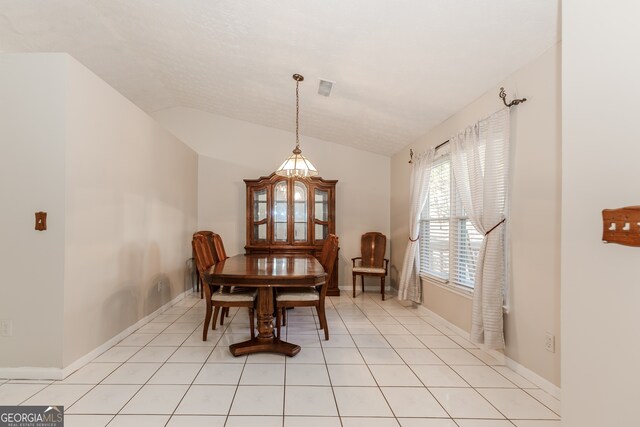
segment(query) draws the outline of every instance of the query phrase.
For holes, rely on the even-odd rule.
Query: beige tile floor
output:
[[[246,310],[233,310],[224,327],[210,332],[207,343],[201,340],[204,302],[191,294],[62,381],[34,381],[0,380],[0,405],[65,405],[65,426],[135,426],[139,427],[180,426],[342,427],[559,427],[560,402],[432,318],[393,299],[382,302],[378,294],[364,293],[353,299],[344,292],[342,297],[331,297],[326,310],[332,339],[325,342],[319,333],[317,316],[311,309],[299,308],[289,312],[289,324],[283,331],[287,340],[302,345],[302,351],[292,358],[271,354],[259,354],[235,358],[228,351],[229,344],[248,339],[248,318]]]

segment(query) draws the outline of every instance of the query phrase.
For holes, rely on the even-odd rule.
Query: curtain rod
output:
[[[447,140],[442,143],[436,146],[434,150],[437,150],[443,146],[450,142],[450,140]],[[408,163],[410,163],[411,165],[413,158],[414,154],[413,149],[410,149],[410,159]]]
[[[435,150],[437,150],[443,146],[450,142],[450,140],[448,140],[444,141],[444,142],[440,144],[435,147]]]
[[[527,98],[523,98],[519,99],[515,98],[509,103],[506,102],[506,93],[504,87],[500,87],[500,91],[498,96],[502,99],[503,102],[506,107],[510,107],[518,105],[527,101]],[[435,149],[436,150],[440,148],[446,144],[450,142],[450,140],[447,140],[442,143],[436,146]],[[410,150],[410,159],[408,163],[412,163],[414,153],[412,148]]]

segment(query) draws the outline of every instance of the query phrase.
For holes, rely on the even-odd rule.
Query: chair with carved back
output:
[[[327,269],[327,263],[329,255],[333,241],[332,239],[325,239],[321,252],[316,258],[320,263],[326,271]],[[286,290],[294,290],[296,291],[305,290],[305,288],[289,288]],[[327,278],[330,284],[331,277],[329,275]],[[283,318],[283,326],[286,326],[286,322]]]
[[[216,233],[212,233],[211,237],[212,245],[213,249],[218,261],[222,261],[227,259],[228,257],[225,250],[224,246],[223,241],[220,235]]]
[[[321,252],[316,258],[320,263],[327,272],[327,263],[329,255],[333,241],[332,239],[325,239]],[[286,327],[286,311],[283,311],[282,314],[281,325]],[[287,291],[305,291],[305,288],[297,288],[287,288]],[[328,281],[328,285],[330,285],[331,276],[326,277]]]
[[[201,235],[205,237],[212,254],[213,254],[215,262],[228,258],[223,245],[221,237],[217,234],[208,230],[202,230],[193,234],[195,235]],[[203,298],[204,283],[200,274],[196,268],[198,278],[198,282],[200,287],[201,299]],[[221,316],[221,325],[224,324],[224,317],[229,317],[230,315],[228,307],[223,309],[223,316]],[[218,285],[211,288],[213,293],[214,292],[219,289]]]
[[[378,232],[367,232],[361,236],[361,256],[352,258],[353,297],[355,298],[356,294],[356,278],[360,274],[362,282],[362,292],[364,292],[364,276],[373,276],[380,277],[382,300],[385,301],[385,278],[387,274],[389,260],[385,258],[386,246],[386,236]],[[356,265],[356,260],[360,260],[359,265]]]
[[[193,236],[200,235],[205,237],[208,243],[212,253],[214,253],[213,238],[213,232],[208,230],[202,230],[194,233]],[[203,291],[204,287],[204,283],[201,275],[197,268],[196,269],[198,287],[197,292],[199,290],[201,299],[204,297]],[[195,251],[193,251],[193,257],[195,261]]]
[[[325,244],[326,249],[325,264],[323,264],[326,274],[325,282],[319,286],[319,289],[310,287],[302,289],[298,288],[290,290],[283,288],[277,289],[276,300],[276,325],[278,339],[280,336],[281,330],[281,326],[286,320],[286,308],[291,307],[299,307],[312,306],[316,307],[320,323],[320,328],[324,330],[325,340],[329,340],[329,333],[325,310],[325,302],[329,281],[334,269],[338,251],[338,237],[331,233],[327,238]]]
[[[213,252],[216,262],[222,261],[227,259],[228,257],[225,250],[222,238],[219,234],[212,232],[210,236],[211,244]],[[223,311],[228,318],[230,314],[228,306]],[[220,323],[222,326],[224,323],[224,317],[226,316],[221,316]],[[233,288],[237,291],[246,291],[249,289]]]
[[[223,261],[228,258],[227,252],[224,248],[224,244],[222,241],[222,236],[216,233],[212,233],[211,240],[213,247],[214,252],[213,253],[216,258],[216,262]],[[250,290],[250,288],[244,288],[235,286],[232,288],[237,291]],[[229,317],[228,312],[226,317]]]
[[[228,287],[221,285],[215,293],[207,283],[203,281],[204,285],[204,293],[206,305],[206,311],[203,332],[203,341],[207,340],[208,331],[213,309],[213,316],[212,329],[215,330],[218,316],[220,309],[227,309],[230,307],[246,307],[249,309],[250,331],[252,340],[255,336],[254,327],[254,308],[257,290],[236,290],[230,291]],[[202,278],[205,272],[217,262],[216,256],[212,252],[205,236],[201,235],[194,235],[192,242],[192,246],[195,254],[196,265]],[[223,323],[224,313],[221,316],[221,324]]]
[[[329,239],[325,239],[320,255],[317,258],[322,265],[326,269],[329,253],[331,249],[332,242],[333,241]]]

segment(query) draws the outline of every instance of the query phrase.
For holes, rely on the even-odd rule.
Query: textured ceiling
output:
[[[294,130],[295,88],[291,75],[297,71],[307,78],[301,85],[301,134],[311,136],[386,155],[394,153],[481,95],[502,79],[557,43],[558,0],[277,0],[0,0],[0,52],[68,52],[143,109],[149,112],[176,106],[190,107],[285,130]],[[330,98],[317,95],[318,78],[336,81]]]

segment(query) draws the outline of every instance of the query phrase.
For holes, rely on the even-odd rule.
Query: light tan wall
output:
[[[0,283],[0,319],[13,321],[13,337],[0,337],[0,367],[62,367],[62,303],[65,220],[64,185],[64,110],[61,106],[66,84],[66,61],[59,55],[1,54],[0,59],[0,198],[2,204],[0,211],[0,269],[2,276]],[[34,231],[34,215],[35,211],[46,211],[48,215],[48,230]]]
[[[602,209],[640,205],[640,143],[638,139],[640,59],[638,55],[640,4],[636,1],[603,2],[567,0],[563,2],[563,144],[562,181],[563,189],[562,212],[562,331],[563,335],[562,388],[563,427],[640,426],[640,408],[638,401],[640,342],[638,331],[640,307],[639,248],[602,243]]]
[[[198,218],[199,228],[216,230],[224,237],[226,251],[230,254],[244,253],[245,237],[245,178],[256,178],[271,174],[291,152],[295,143],[295,134],[288,132],[187,108],[174,108],[154,113],[156,119],[199,153],[199,172]],[[301,145],[303,152],[313,163],[323,178],[338,179],[336,199],[336,231],[340,239],[340,287],[351,287],[351,258],[360,255],[360,235],[368,231],[379,231],[389,236],[390,158],[301,135]],[[379,281],[374,279],[367,284],[379,287]]]
[[[185,262],[191,255],[190,241],[197,224],[197,155],[137,107],[71,57],[66,56],[69,83],[66,95],[66,221],[64,307],[64,367],[83,356],[172,299],[185,289]]]
[[[510,311],[505,317],[506,355],[556,385],[560,385],[560,193],[561,152],[560,46],[558,45],[498,84],[473,103],[451,117],[392,158],[391,189],[392,269],[397,272],[401,267],[408,230],[409,147],[421,152],[446,140],[457,131],[499,109],[503,105],[497,95],[500,86],[504,86],[511,97],[515,95],[527,97],[529,101],[512,109],[511,129],[512,169],[510,219],[511,245],[511,264]],[[465,330],[470,331],[471,299],[424,281],[425,306]],[[556,353],[549,353],[544,347],[546,331],[556,335]]]

